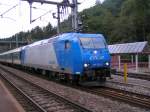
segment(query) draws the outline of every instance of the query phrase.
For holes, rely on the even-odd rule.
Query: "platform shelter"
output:
[[[108,47],[112,57],[112,64],[111,62],[112,67],[117,67],[118,70],[121,70],[121,65],[122,67],[123,63],[128,63],[129,66],[127,67],[135,67],[135,71],[138,72],[139,72],[139,64],[140,66],[139,60],[139,56],[141,55],[148,56],[148,62],[146,62],[147,68],[148,69],[150,70],[150,46],[149,46],[147,41],[145,41],[143,42],[127,43],[123,44],[119,44],[109,45]],[[128,61],[121,63],[122,58],[121,60],[121,58],[124,56],[127,56],[129,60],[129,58],[130,56],[130,62],[128,59]]]

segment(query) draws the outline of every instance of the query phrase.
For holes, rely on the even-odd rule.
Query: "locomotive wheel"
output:
[[[79,75],[73,75],[72,78],[73,76],[71,83],[74,85],[79,85],[79,81],[80,77]]]
[[[98,80],[101,82],[105,82],[106,81],[106,77],[102,77]]]

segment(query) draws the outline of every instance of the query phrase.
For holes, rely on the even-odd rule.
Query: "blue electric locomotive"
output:
[[[98,34],[90,34],[72,33],[67,33],[62,35],[57,38],[56,39],[54,43],[56,54],[56,56],[58,60],[60,69],[64,71],[70,71],[70,74],[72,74],[72,78],[77,81],[81,80],[84,81],[94,81],[92,80],[101,81],[105,81],[106,77],[110,77],[110,55],[108,50],[107,45],[103,36],[104,35]]]
[[[20,65],[23,66],[41,70],[50,71],[49,75],[53,75],[55,77],[63,78],[69,80],[71,80],[75,82],[95,81],[102,82],[106,80],[106,77],[110,77],[110,56],[105,39],[104,39],[103,35],[99,34],[92,34],[72,33],[66,33],[47,39],[39,41],[23,47],[18,50],[18,56],[20,61]],[[13,52],[9,53],[10,52],[6,53],[0,54],[0,57],[3,57],[2,59],[5,59],[4,58],[3,54],[6,55],[12,55],[12,60],[13,58]],[[13,64],[15,64],[14,61],[9,61]]]

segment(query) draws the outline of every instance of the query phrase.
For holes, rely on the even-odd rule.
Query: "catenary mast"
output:
[[[63,1],[59,3],[59,2],[48,1],[44,0],[21,0],[24,1],[28,1],[30,6],[30,23],[32,23],[32,12],[31,7],[32,9],[32,3],[35,2],[39,3],[44,4],[56,5],[57,7],[57,18],[55,15],[55,20],[56,18],[58,22],[57,23],[57,33],[59,34],[61,32],[60,29],[60,13],[61,15],[60,8],[64,7],[62,8],[66,7],[64,8],[69,7],[71,8],[71,11],[72,15],[71,13],[72,17],[72,30],[75,32],[79,31],[78,30],[78,1],[76,0],[72,0],[72,4],[68,1],[70,0],[63,0]]]

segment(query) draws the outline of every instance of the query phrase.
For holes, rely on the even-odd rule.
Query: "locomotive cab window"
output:
[[[95,49],[96,48],[97,49],[102,48],[106,48],[106,46],[105,41],[101,38],[97,37],[93,37],[93,38],[88,37],[86,38],[80,38],[80,41],[83,48],[85,48],[92,49],[90,48]]]
[[[65,44],[65,49],[69,49],[71,46],[71,44],[68,39],[67,41],[66,39]]]

